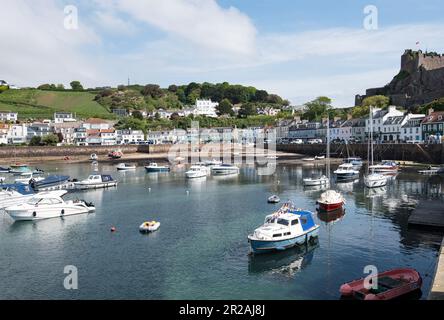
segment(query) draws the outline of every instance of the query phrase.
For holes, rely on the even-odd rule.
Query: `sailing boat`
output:
[[[328,212],[334,211],[342,208],[345,203],[345,199],[343,198],[342,194],[334,190],[327,190],[326,192],[322,193],[320,197],[317,201],[319,211]],[[329,121],[329,117],[327,120],[327,158],[326,169],[328,180],[330,182],[330,142]]]
[[[373,112],[371,107],[370,109],[370,140],[368,145],[369,147],[368,158],[367,175],[364,176],[364,183],[366,187],[371,188],[375,188],[382,187],[386,186],[387,182],[387,177],[378,173],[375,173],[374,169],[374,161],[373,138]],[[369,172],[371,167],[371,173]]]

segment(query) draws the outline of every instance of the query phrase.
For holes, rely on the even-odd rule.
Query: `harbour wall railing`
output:
[[[375,161],[386,160],[413,161],[422,163],[439,164],[444,164],[444,144],[374,144],[374,157]],[[331,144],[331,157],[338,157],[342,158],[350,156],[351,157],[360,157],[363,159],[368,159],[368,144],[351,144],[347,145],[343,144]],[[311,156],[326,155],[326,144],[288,144],[286,145],[277,145],[276,150],[284,152],[301,154]]]

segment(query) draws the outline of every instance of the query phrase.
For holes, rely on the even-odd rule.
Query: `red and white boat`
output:
[[[325,212],[326,211],[328,212],[337,210],[342,208],[345,203],[345,200],[341,193],[338,192],[334,190],[327,190],[326,192],[322,193],[320,197],[317,201],[318,209]]]
[[[421,289],[422,283],[422,279],[419,273],[415,269],[395,269],[378,274],[375,278],[377,278],[377,287],[368,289],[365,286],[365,278],[357,280],[345,284],[340,287],[340,292],[343,297],[350,297],[362,300],[389,300],[397,298]]]

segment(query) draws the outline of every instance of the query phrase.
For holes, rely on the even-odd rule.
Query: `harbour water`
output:
[[[329,217],[315,215],[315,220],[321,227],[317,245],[297,248],[274,254],[251,256],[246,236],[263,223],[265,216],[280,206],[268,204],[266,199],[275,193],[283,200],[291,199],[299,208],[315,211],[315,202],[321,191],[303,190],[302,179],[322,169],[309,166],[279,164],[274,175],[259,175],[256,167],[244,166],[239,177],[225,178],[210,177],[206,180],[186,181],[184,177],[185,168],[177,168],[168,174],[147,174],[142,167],[132,172],[119,172],[110,164],[99,166],[101,172],[110,173],[120,182],[117,188],[71,193],[66,198],[81,198],[94,203],[97,209],[95,213],[45,221],[15,223],[4,213],[0,213],[0,299],[310,299],[338,299],[338,289],[342,283],[365,276],[363,272],[365,266],[374,265],[381,271],[392,268],[409,267],[416,268],[424,278],[423,295],[425,299],[430,287],[442,238],[441,234],[407,228],[407,220],[411,209],[419,199],[442,197],[444,182],[441,177],[425,177],[412,172],[402,172],[382,190],[365,190],[362,181],[336,185],[344,193],[347,202],[345,214],[336,216],[332,222]],[[48,172],[67,174],[77,178],[86,178],[93,168],[88,164],[59,164],[40,166]],[[64,268],[68,265],[77,266],[79,290],[66,290],[63,285],[65,277]],[[146,220],[159,220],[162,224],[160,230],[150,235],[138,233],[138,226]],[[114,225],[117,231],[109,232]]]

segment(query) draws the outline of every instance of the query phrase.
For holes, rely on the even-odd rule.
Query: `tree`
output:
[[[142,120],[144,119],[143,114],[139,111],[135,110],[137,111],[133,111],[132,113],[132,117],[136,119]]]
[[[72,90],[77,91],[83,91],[84,89],[81,83],[79,82],[81,81],[72,81],[70,84],[70,85],[72,89]]]
[[[227,114],[232,115],[234,114],[233,110],[233,106],[228,99],[224,99],[218,104],[220,105],[216,108],[218,116],[219,115],[223,115]]]
[[[389,106],[390,101],[389,97],[388,97],[381,95],[375,95],[377,96],[373,96],[365,98],[362,103],[362,107],[368,107],[372,106],[378,108],[384,109],[385,108]]]
[[[239,111],[239,116],[242,117],[246,117],[251,116],[257,114],[257,109],[255,105],[251,103],[245,103],[247,104],[243,104]]]
[[[30,141],[29,145],[32,146],[40,146],[42,144],[42,140],[40,136],[33,136]]]
[[[44,145],[53,146],[58,145],[56,144],[60,142],[58,136],[54,134],[50,134],[43,137],[42,142]]]
[[[65,90],[65,86],[62,84],[57,84],[56,88],[58,88],[56,89],[62,91]]]
[[[331,103],[332,102],[330,98],[323,96],[321,96],[312,101],[308,102],[304,105],[306,109],[305,114],[304,112],[304,117],[311,121],[318,121],[320,120],[328,114],[328,110],[332,108]]]
[[[168,87],[168,91],[174,93],[176,93],[178,89],[177,85],[173,85],[175,84],[171,85]]]
[[[146,97],[149,96],[156,99],[159,98],[160,98],[164,95],[159,85],[153,84],[148,84],[141,90],[141,94]]]
[[[263,90],[257,90],[255,94],[254,100],[257,102],[266,102],[269,95],[267,91]]]

